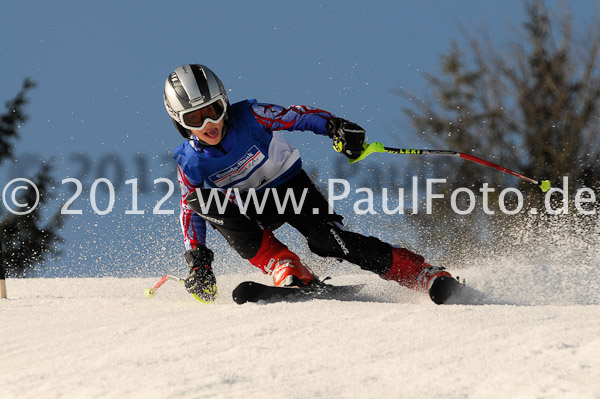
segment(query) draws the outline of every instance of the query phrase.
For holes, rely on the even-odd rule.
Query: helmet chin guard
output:
[[[179,133],[184,139],[191,140],[193,139],[190,130],[187,129],[180,125],[176,120],[172,119],[171,119],[174,125]]]

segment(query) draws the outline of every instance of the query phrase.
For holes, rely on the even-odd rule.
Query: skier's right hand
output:
[[[190,272],[184,282],[186,288],[197,300],[204,302],[214,302],[217,295],[216,279],[212,270],[211,266],[213,259],[213,252],[205,246],[200,246],[185,252],[184,256],[189,266]]]

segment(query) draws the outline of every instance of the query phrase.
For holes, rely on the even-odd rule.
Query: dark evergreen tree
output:
[[[63,226],[64,218],[58,211],[42,228],[42,214],[45,204],[52,198],[51,194],[52,182],[51,167],[50,163],[45,163],[31,180],[38,188],[40,197],[38,206],[30,213],[23,215],[19,215],[6,211],[0,225],[1,240],[4,245],[4,267],[9,276],[26,276],[34,270],[35,266],[46,260],[49,255],[60,253],[57,244],[62,241],[57,232]],[[25,79],[22,88],[15,98],[6,103],[6,113],[2,114],[0,120],[0,162],[14,157],[15,142],[19,139],[19,130],[29,117],[23,111],[28,101],[26,96],[28,91],[36,85],[31,80]],[[31,206],[35,203],[37,195],[33,189],[23,190],[23,192],[18,200],[20,204],[27,204]]]
[[[600,156],[599,127],[600,75],[598,69],[600,42],[599,22],[593,23],[581,40],[573,33],[573,18],[567,11],[552,21],[543,0],[525,2],[526,17],[523,36],[515,39],[500,51],[485,34],[476,36],[465,31],[468,44],[465,50],[453,43],[449,52],[442,56],[440,76],[425,75],[434,95],[433,99],[419,99],[407,92],[399,91],[401,95],[411,100],[414,107],[405,109],[417,133],[421,135],[435,148],[471,153],[532,177],[550,179],[554,187],[561,186],[563,176],[569,176],[570,192],[581,187],[599,188],[600,166],[597,161]],[[490,251],[490,235],[497,238],[522,225],[520,217],[487,216],[480,212],[460,218],[446,206],[439,206],[435,215],[413,218],[423,239],[449,243],[455,250],[467,255],[475,250]],[[537,187],[496,171],[468,162],[458,160],[436,159],[426,173],[448,180],[447,192],[460,187],[469,187],[476,193],[485,181],[498,190],[489,199],[496,204],[497,195],[503,188],[517,186],[531,205],[539,207],[544,197]],[[487,226],[484,230],[464,238],[476,226]]]

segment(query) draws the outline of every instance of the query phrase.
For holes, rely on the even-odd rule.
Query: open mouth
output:
[[[204,133],[208,139],[214,139],[218,138],[219,134],[219,133],[218,129],[210,129]]]

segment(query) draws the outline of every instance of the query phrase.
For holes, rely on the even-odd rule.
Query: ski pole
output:
[[[176,281],[181,283],[185,283],[185,280],[179,277],[172,275],[164,275],[153,288],[149,288],[145,290],[144,294],[148,297],[152,297],[156,295],[156,290],[162,286],[165,282],[169,280]]]
[[[447,156],[462,158],[509,174],[531,183],[536,184],[543,192],[547,192],[550,187],[550,180],[545,180],[539,181],[523,175],[499,165],[493,163],[471,155],[459,152],[446,150],[405,149],[386,147],[382,143],[374,142],[367,145],[366,142],[362,153],[357,159],[349,159],[350,163],[355,163],[365,158],[372,153],[390,153],[395,154],[418,155]]]

